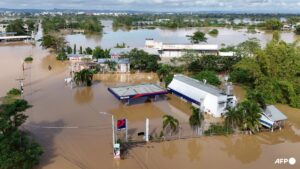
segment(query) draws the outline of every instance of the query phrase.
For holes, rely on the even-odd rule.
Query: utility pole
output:
[[[150,119],[146,118],[146,127],[145,125],[146,129],[145,136],[145,141],[148,142],[149,140],[149,120]]]

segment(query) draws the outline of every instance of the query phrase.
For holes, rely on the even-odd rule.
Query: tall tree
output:
[[[164,130],[169,129],[170,129],[170,135],[172,135],[172,133],[176,132],[178,128],[179,124],[179,121],[175,118],[172,116],[168,115],[164,115],[163,118],[163,128]]]
[[[200,134],[199,128],[200,130],[202,123],[204,119],[203,113],[198,110],[200,109],[193,107],[191,107],[192,111],[192,114],[189,119],[189,123],[191,127],[194,131],[196,131],[197,134]]]
[[[26,100],[15,100],[11,103],[5,104],[0,105],[0,169],[17,169],[21,168],[26,169],[30,169],[37,165],[43,152],[41,146],[35,142],[32,138],[29,137],[27,133],[18,128],[26,121],[27,117],[22,112],[31,107]]]
[[[205,33],[201,32],[202,31],[198,31],[194,32],[192,36],[188,36],[191,42],[192,43],[196,43],[197,44],[201,42],[206,42],[207,40],[206,36],[205,38]]]

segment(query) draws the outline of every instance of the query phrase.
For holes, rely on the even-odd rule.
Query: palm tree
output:
[[[172,116],[168,115],[164,115],[163,118],[163,129],[165,130],[166,128],[170,128],[171,132],[170,131],[170,135],[172,135],[172,132],[176,132],[179,125],[179,123],[178,119],[177,119]]]
[[[236,126],[240,126],[241,122],[241,116],[240,111],[236,108],[228,108],[226,113],[225,114],[225,123],[233,128],[238,127]]]
[[[248,100],[245,101],[240,104],[240,105],[242,120],[242,126],[241,126],[243,130],[247,130],[251,133],[249,134],[259,131],[259,128],[260,124],[259,120],[261,116],[261,110],[256,102]]]
[[[199,112],[199,109],[194,107],[191,107],[192,111],[192,114],[189,119],[189,123],[191,127],[195,132],[196,129],[196,133],[199,134],[199,128],[201,127],[203,119],[204,119],[203,114],[202,112]]]
[[[78,72],[75,72],[74,76],[73,78],[76,84],[79,85],[79,84],[87,86],[91,86],[93,78],[93,73],[92,71],[87,69],[84,69]]]
[[[116,62],[112,60],[113,61],[108,60],[104,62],[106,63],[104,64],[107,64],[109,71],[116,71],[117,62]]]

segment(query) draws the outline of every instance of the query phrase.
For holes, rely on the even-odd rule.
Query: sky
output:
[[[23,9],[63,9],[104,10],[128,10],[145,11],[168,12],[174,12],[205,11],[214,11],[249,12],[261,12],[284,13],[300,13],[300,0],[0,0],[0,8]]]

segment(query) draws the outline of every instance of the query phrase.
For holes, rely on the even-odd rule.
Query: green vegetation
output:
[[[117,63],[114,61],[107,60],[106,62],[105,60],[105,64],[107,64],[109,70],[112,71],[116,71],[116,69]]]
[[[174,132],[176,132],[179,126],[179,122],[178,119],[177,119],[172,116],[168,115],[164,115],[163,118],[163,129],[165,130],[169,130],[171,136]]]
[[[271,18],[273,19],[269,19],[265,21],[265,26],[267,30],[281,30],[281,29],[283,25],[280,20],[279,20],[275,18]]]
[[[191,107],[192,111],[192,114],[189,119],[189,123],[190,125],[194,132],[195,130],[197,134],[201,134],[199,132],[199,130],[201,127],[202,123],[204,119],[203,112],[200,112],[199,109],[195,108],[196,107]]]
[[[196,43],[197,44],[201,42],[206,42],[207,40],[206,36],[205,38],[205,33],[201,32],[202,31],[198,31],[194,32],[192,36],[188,36],[191,42],[192,43]]]
[[[56,58],[58,60],[63,61],[68,60],[65,49],[63,47],[59,52]]]
[[[219,33],[220,32],[216,29],[214,29],[208,32],[210,33],[207,34],[214,36],[218,35]]]
[[[279,103],[288,104],[293,107],[300,107],[300,97],[299,99],[300,92],[299,88],[300,80],[300,53],[299,49],[296,44],[287,44],[286,42],[279,40],[277,34],[274,39],[269,43],[268,43],[264,49],[260,49],[256,51],[254,57],[245,57],[234,66],[234,70],[231,74],[234,76],[230,78],[235,81],[246,85],[256,92],[261,93],[266,103],[270,104]],[[249,74],[248,78],[242,77]]]
[[[225,115],[225,124],[228,126],[232,126],[230,127],[235,128],[251,133],[249,134],[255,133],[259,131],[260,124],[259,120],[261,116],[261,110],[259,106],[255,101],[246,99],[248,100],[246,100],[240,103],[234,108],[229,109],[227,113]]]
[[[27,57],[23,60],[26,62],[32,62],[33,60],[34,59],[30,56]]]
[[[92,52],[93,58],[97,59],[102,58],[109,58],[110,56],[110,49],[103,49],[100,47],[96,47]],[[90,53],[89,48],[88,51],[86,49],[86,53]]]
[[[6,30],[8,32],[16,32],[16,35],[31,35],[31,31],[34,31],[36,27],[35,25],[35,21],[29,19],[29,20],[24,21],[21,19],[17,19],[9,22],[7,27]]]
[[[21,90],[14,88],[12,89],[8,92],[7,91],[7,96],[20,96],[21,94]]]
[[[211,124],[208,130],[204,131],[204,135],[208,136],[213,135],[226,135],[231,134],[233,133],[233,129],[229,126],[221,124]]]
[[[115,47],[116,48],[126,48],[126,44],[124,42],[120,44],[118,42]]]
[[[300,36],[300,25],[298,25],[297,27],[296,25],[295,32],[298,36],[299,34]]]
[[[42,38],[38,40],[39,42],[40,40],[41,44],[42,47],[47,49],[48,48],[54,49],[57,53],[58,52],[60,48],[61,49],[65,47],[66,42],[64,38],[65,37],[62,37],[56,34],[50,33],[52,34],[44,34]]]
[[[130,62],[131,69],[134,70],[144,71],[148,72],[155,71],[157,70],[159,65],[158,64],[158,60],[160,60],[161,59],[157,56],[154,56],[149,54],[143,50],[141,50],[134,48],[136,49],[132,49],[129,53],[124,55],[123,57],[125,58],[129,58]]]
[[[75,72],[75,73],[73,78],[75,83],[78,85],[90,86],[92,85],[93,75],[94,74],[93,71],[86,69],[84,69],[78,72]]]
[[[221,84],[221,82],[217,76],[215,72],[211,71],[201,71],[201,72],[193,76],[193,78],[198,79],[196,80],[202,81],[206,80],[208,84],[214,85],[217,86]]]
[[[40,157],[42,155],[43,151],[40,145],[33,140],[28,134],[22,130],[20,130],[20,126],[25,122],[28,117],[22,113],[27,109],[31,107],[26,100],[22,100],[14,99],[12,102],[3,104],[0,105],[0,168],[5,169],[19,169],[17,168],[31,169],[39,163]],[[9,93],[18,94],[17,89],[12,89]]]

